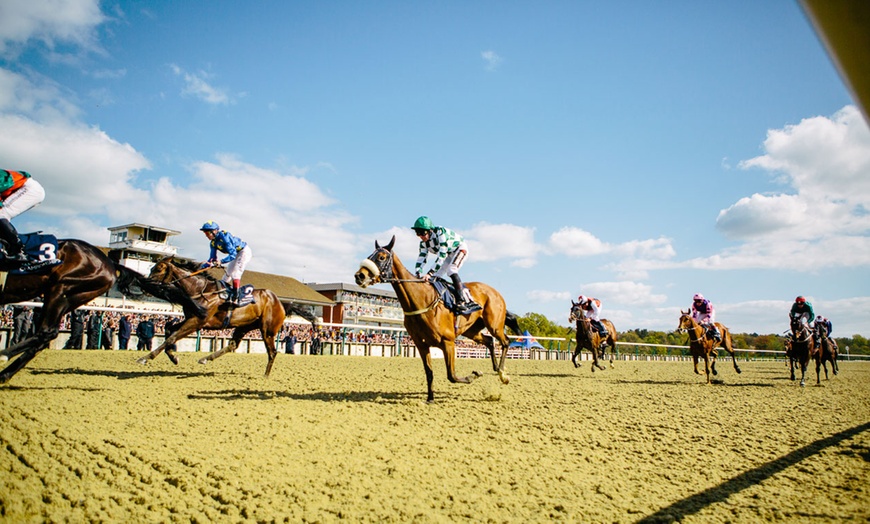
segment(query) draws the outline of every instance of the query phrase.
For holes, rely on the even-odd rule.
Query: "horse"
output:
[[[593,329],[591,325],[591,319],[585,317],[585,313],[580,304],[573,301],[569,316],[569,322],[576,322],[576,338],[577,346],[572,356],[572,361],[575,367],[580,367],[581,364],[577,362],[577,358],[583,348],[587,349],[593,355],[592,369],[593,373],[597,369],[605,370],[606,368],[599,363],[599,359],[604,359],[606,346],[610,346],[610,367],[614,367],[614,355],[616,351],[617,332],[612,322],[606,319],[600,319],[602,323],[608,331],[607,338],[602,338],[598,331]]]
[[[796,361],[799,364],[801,372],[800,386],[803,387],[807,384],[805,375],[810,358],[814,357],[818,350],[815,346],[812,331],[808,325],[797,318],[792,318],[790,323],[791,335],[790,345],[791,347],[791,354],[790,358],[792,363],[791,374],[791,379],[795,381],[794,365]]]
[[[396,239],[394,235],[388,245],[382,247],[375,240],[375,250],[370,256],[362,261],[359,269],[355,274],[355,282],[363,288],[379,283],[392,284],[404,313],[404,326],[420,353],[427,382],[427,403],[434,403],[432,362],[430,352],[430,347],[437,347],[443,351],[448,380],[452,383],[470,383],[483,375],[476,371],[465,377],[457,376],[455,368],[455,341],[458,336],[464,336],[486,346],[490,354],[494,372],[498,372],[501,382],[508,385],[510,378],[503,369],[509,344],[505,331],[506,324],[517,336],[521,334],[516,316],[506,309],[505,300],[497,290],[482,282],[468,282],[466,286],[475,302],[483,308],[466,315],[457,315],[447,308],[433,285],[414,276],[402,263],[393,250]],[[497,338],[502,348],[500,360],[496,361],[493,337]],[[481,334],[485,327],[489,333],[488,337]]]
[[[1,268],[3,272],[0,281],[0,303],[5,304],[27,301],[42,297],[42,307],[32,333],[23,340],[1,351],[0,356],[11,359],[20,355],[0,372],[0,384],[7,382],[42,350],[46,349],[59,334],[61,319],[68,313],[109,291],[116,282],[121,292],[129,296],[139,296],[144,289],[158,296],[171,296],[171,291],[149,282],[140,274],[111,260],[98,248],[82,240],[70,239],[57,240],[57,252],[44,252],[39,259],[43,262],[56,260],[56,262],[30,273],[4,273],[14,268],[4,263]],[[178,297],[183,306],[192,310],[196,308]],[[54,243],[44,244],[53,250]]]
[[[200,329],[216,329],[235,328],[230,343],[221,349],[198,360],[199,364],[206,364],[237,348],[246,334],[255,329],[260,329],[267,351],[268,359],[264,377],[269,377],[277,352],[275,341],[287,315],[295,313],[315,324],[316,318],[310,313],[290,302],[282,302],[275,293],[267,289],[253,289],[253,302],[237,307],[227,304],[224,298],[226,292],[225,285],[192,263],[175,260],[171,255],[158,261],[151,269],[149,279],[178,289],[182,295],[200,306],[202,312],[190,314],[186,311],[184,320],[175,332],[169,335],[162,344],[137,361],[144,365],[164,351],[173,364],[179,364],[175,352],[168,348],[179,340]]]
[[[837,351],[836,346],[833,344],[828,336],[827,326],[821,322],[816,322],[815,328],[819,342],[819,347],[815,354],[815,358],[817,377],[817,385],[820,385],[820,368],[824,368],[826,380],[829,380],[828,373],[827,362],[830,362],[832,373],[838,375]]]
[[[704,358],[707,385],[711,383],[711,375],[718,375],[715,365],[718,352],[717,348],[720,344],[730,353],[735,371],[739,374],[742,372],[736,361],[736,355],[733,349],[732,339],[729,329],[722,324],[717,322],[715,325],[721,336],[721,342],[707,336],[705,327],[700,324],[686,311],[681,310],[681,314],[677,331],[689,332],[690,350],[694,365],[694,374],[700,374],[698,367],[700,357]]]

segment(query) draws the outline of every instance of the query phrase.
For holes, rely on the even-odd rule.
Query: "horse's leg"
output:
[[[789,356],[788,360],[790,369],[790,380],[794,381],[796,380],[795,369],[795,359]]]
[[[706,376],[706,382],[707,384],[711,384],[711,379],[710,360],[710,356],[707,352],[704,355],[705,368]]]
[[[718,372],[716,369],[716,365],[718,356],[718,352],[714,346],[709,352],[710,358],[710,369],[713,376],[718,376]]]
[[[806,380],[805,376],[808,365],[808,359],[809,361],[808,354],[805,359],[802,355],[800,358],[800,365],[801,373],[800,386],[804,388],[806,384]]]
[[[163,343],[143,357],[136,360],[137,363],[144,365],[157,356],[168,346],[183,338],[200,328],[203,324],[203,320],[194,317],[186,319],[180,326],[178,330],[164,339]],[[174,353],[167,351],[167,357],[177,366],[178,360]]]
[[[817,377],[817,385],[821,384],[820,380],[822,360],[820,352],[820,350],[814,357],[816,371]]]
[[[238,348],[239,343],[233,338],[226,346],[215,352],[211,353],[204,357],[198,360],[198,364],[206,364],[212,361],[229,352],[233,352]]]
[[[444,354],[444,358],[447,370],[447,378],[452,383],[470,383],[482,375],[482,374],[474,370],[470,375],[463,377],[456,376],[455,361],[455,348],[454,341],[443,338],[441,348]]]
[[[430,352],[428,344],[421,344],[415,340],[415,344],[417,347],[423,363],[427,384],[427,403],[434,403],[433,382],[434,376]]]
[[[692,357],[693,359],[694,369],[694,373],[696,374],[700,374],[698,367],[699,361],[699,356],[697,353],[693,353]]]
[[[29,337],[17,345],[19,348],[16,353],[20,356],[3,369],[0,373],[0,385],[7,382],[40,352],[48,347],[51,341],[55,339],[59,332],[59,328],[43,328],[34,336]],[[26,343],[27,347],[21,348],[21,343]]]
[[[581,354],[581,346],[578,345],[572,355],[572,362],[575,368],[576,368],[580,367],[580,363],[579,365],[577,361],[577,356]]]
[[[270,332],[269,334],[264,333],[263,336],[264,343],[266,347],[268,356],[268,360],[265,373],[265,378],[268,378],[277,355],[277,350],[275,341],[276,335]]]

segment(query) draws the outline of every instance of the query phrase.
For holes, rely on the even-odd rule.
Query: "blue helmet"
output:
[[[201,226],[201,231],[216,231],[220,229],[219,225],[215,222],[213,221],[209,221],[205,223],[204,223],[202,227]]]

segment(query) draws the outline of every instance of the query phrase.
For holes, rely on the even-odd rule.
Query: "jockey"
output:
[[[797,296],[788,316],[791,320],[797,320],[801,323],[808,326],[814,321],[815,317],[812,304],[806,300],[804,296]]]
[[[44,188],[25,171],[18,171],[0,170],[0,238],[6,241],[8,248],[6,255],[7,260],[19,262],[28,262],[29,258],[24,251],[24,246],[15,228],[11,223],[11,219],[40,204],[45,198]]]
[[[592,324],[596,329],[602,339],[606,338],[608,335],[608,331],[600,319],[600,315],[602,310],[602,306],[600,300],[590,297],[586,297],[581,294],[578,298],[578,305],[583,309],[585,317],[590,319]]]
[[[715,312],[714,307],[710,301],[704,298],[703,294],[697,293],[693,297],[693,302],[691,308],[691,317],[703,327],[707,330],[707,335],[711,336],[716,342],[721,342],[721,335],[715,324]]]
[[[473,300],[468,290],[464,287],[459,275],[459,270],[466,259],[468,249],[465,241],[462,236],[450,229],[434,225],[432,221],[426,216],[420,216],[415,222],[412,228],[420,239],[418,258],[415,267],[415,275],[427,282],[434,277],[444,278],[448,277],[452,280],[458,309],[468,313],[481,308]],[[432,268],[424,275],[422,270],[430,252],[437,255]]]
[[[219,263],[225,267],[225,275],[223,279],[228,285],[227,302],[234,305],[239,305],[239,296],[240,280],[246,266],[252,257],[252,250],[245,242],[226,231],[221,229],[215,221],[208,221],[202,226],[201,230],[210,241],[210,255],[208,260],[201,265],[202,268],[212,267],[218,265],[217,251],[228,254]]]
[[[817,315],[814,322],[816,329],[813,331],[817,339],[816,342],[817,343],[821,342],[818,339],[820,334],[818,330],[820,326],[826,327],[827,337],[836,350],[837,346],[836,342],[831,335],[832,329],[832,322],[828,319],[820,315]]]

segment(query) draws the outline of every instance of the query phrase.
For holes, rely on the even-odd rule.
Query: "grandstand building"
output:
[[[323,308],[323,320],[328,323],[370,326],[402,326],[404,317],[403,312],[393,289],[362,288],[353,284],[343,283],[309,283],[307,286],[332,300],[335,304]]]

